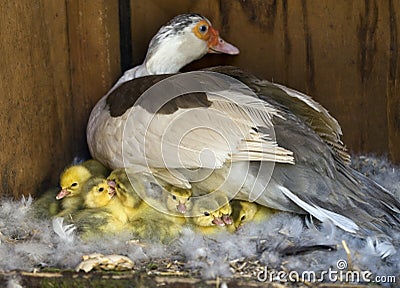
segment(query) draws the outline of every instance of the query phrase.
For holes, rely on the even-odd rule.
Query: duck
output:
[[[309,96],[288,87],[259,78],[238,67],[220,66],[183,73],[178,73],[182,66],[205,54],[204,49],[195,57],[188,58],[185,49],[172,51],[186,61],[170,63],[171,69],[166,69],[169,58],[153,52],[164,44],[163,39],[171,37],[170,41],[188,27],[198,26],[193,16],[181,16],[179,22],[171,21],[165,29],[160,29],[165,37],[156,34],[157,47],[149,47],[150,54],[159,61],[160,65],[135,78],[123,80],[97,103],[91,113],[87,128],[87,140],[92,156],[108,167],[129,168],[138,171],[157,172],[158,176],[172,185],[184,189],[195,189],[208,192],[221,191],[233,199],[254,202],[274,210],[304,215],[310,215],[322,222],[329,221],[341,229],[364,238],[381,233],[389,235],[400,226],[400,203],[389,191],[353,169],[348,165],[350,157],[341,138],[342,132],[337,120],[321,105]],[[192,20],[182,21],[186,17]]]
[[[239,49],[226,41],[219,36],[219,32],[215,29],[207,18],[199,14],[192,13],[190,14],[184,14],[176,16],[167,23],[161,27],[154,37],[150,40],[149,47],[144,62],[137,66],[124,72],[124,74],[109,91],[109,94],[123,83],[132,79],[147,75],[176,73],[183,67],[193,61],[201,58],[208,53],[221,53],[233,55],[239,54]]]

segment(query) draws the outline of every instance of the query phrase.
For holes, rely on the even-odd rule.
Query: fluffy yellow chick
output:
[[[165,210],[166,202],[162,197],[163,193],[162,181],[158,182],[152,175],[145,172],[139,173],[128,173],[129,179],[125,178],[127,174],[121,172],[125,181],[125,186],[130,188],[121,190],[122,186],[115,185],[116,195],[121,201],[125,207],[125,211],[129,219],[129,226],[128,231],[141,238],[159,240],[163,242],[167,242],[177,237],[181,231],[182,227],[186,220],[183,216],[173,216]],[[175,200],[170,208],[176,210],[176,202]],[[138,194],[144,197],[143,201]],[[177,194],[182,192],[178,190]],[[118,180],[114,182],[119,183]],[[129,203],[128,207],[125,206]]]
[[[64,170],[60,177],[60,182],[61,190],[56,196],[57,200],[63,199],[61,205],[63,209],[57,216],[61,217],[69,214],[80,208],[82,205],[82,201],[80,195],[83,184],[87,181],[92,177],[97,176],[102,176],[106,177],[108,174],[108,169],[96,160],[91,159],[84,162],[80,164],[71,166]]]
[[[108,182],[105,178],[97,177],[91,177],[83,186],[82,193],[83,203],[86,208],[100,208],[109,205],[111,200],[115,195],[115,191],[108,186]]]
[[[116,169],[111,172],[111,174],[107,178],[109,186],[117,192],[117,196],[120,200],[124,206],[131,208],[137,207],[142,201],[141,197],[137,193],[132,186],[131,181],[128,177],[126,172],[124,168]],[[132,178],[133,181],[136,178]]]
[[[161,211],[155,209],[143,201],[140,205],[138,209],[135,214],[130,214],[129,225],[129,231],[140,238],[156,240],[166,243],[178,237],[180,233],[185,222],[185,218],[183,217],[172,216]]]
[[[101,233],[115,233],[123,231],[126,227],[126,223],[128,222],[128,215],[125,210],[123,205],[118,197],[116,197],[116,190],[108,185],[108,180],[100,177],[92,177],[83,186],[82,196],[85,209],[80,211],[72,216],[79,231],[83,233],[84,237],[87,237]]]
[[[260,222],[269,218],[275,213],[275,210],[266,207],[261,205],[254,202],[250,202],[238,200],[233,200],[231,204],[233,210],[232,215],[233,220],[234,218],[234,225],[236,229],[237,229],[244,224],[252,221],[256,222]]]
[[[165,193],[165,204],[169,212],[177,212],[181,214],[185,214],[192,209],[192,201],[190,201],[190,197],[192,196],[192,192],[188,189],[184,189],[172,186],[164,186],[164,188],[170,193]]]
[[[188,223],[192,225],[196,230],[204,234],[211,234],[223,231],[233,232],[234,228],[232,219],[230,215],[232,211],[232,209],[225,195],[220,193],[214,192],[212,194],[195,199],[193,199],[194,205],[193,203],[192,215],[195,217],[188,218]]]
[[[58,214],[61,209],[61,205],[60,201],[57,201],[55,197],[59,191],[59,188],[53,188],[48,190],[41,195],[36,199],[34,200],[33,205],[33,216],[40,219],[47,219],[56,215]]]

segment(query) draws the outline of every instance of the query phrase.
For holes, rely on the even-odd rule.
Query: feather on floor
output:
[[[206,279],[221,277],[239,276],[257,280],[257,273],[266,267],[271,271],[296,271],[300,273],[307,271],[315,271],[340,270],[338,261],[344,261],[348,270],[355,271],[370,271],[373,276],[395,276],[400,280],[400,256],[399,235],[392,246],[385,238],[370,238],[366,241],[354,237],[329,223],[316,224],[310,219],[280,212],[264,223],[250,223],[242,227],[234,234],[222,233],[207,237],[198,234],[187,228],[177,240],[168,245],[134,240],[128,235],[106,236],[88,241],[79,238],[74,227],[63,223],[62,218],[45,221],[38,221],[31,217],[32,198],[25,198],[20,201],[5,199],[0,200],[0,271],[21,270],[31,271],[48,267],[54,267],[62,269],[73,269],[80,263],[82,255],[96,253],[125,255],[135,262],[136,270],[158,260],[161,264],[164,258],[177,269],[190,275],[200,276]],[[400,168],[392,165],[384,158],[358,156],[353,159],[352,166],[390,190],[400,199]]]

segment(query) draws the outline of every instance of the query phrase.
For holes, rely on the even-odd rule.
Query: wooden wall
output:
[[[42,0],[28,1],[13,1],[5,0],[0,3],[0,89],[1,93],[0,102],[1,107],[0,120],[0,142],[2,149],[0,156],[0,194],[10,196],[34,194],[58,182],[59,175],[63,168],[71,162],[75,156],[86,156],[85,132],[87,119],[93,105],[109,88],[120,74],[119,65],[118,1],[87,1],[83,0],[53,1]]]
[[[209,55],[185,69],[224,64],[236,65],[247,69],[267,79],[284,84],[310,94],[328,108],[340,122],[344,131],[344,139],[351,151],[390,154],[393,160],[400,162],[400,106],[399,75],[400,2],[395,0],[248,0],[244,1],[218,0],[119,0],[131,5],[132,66],[143,61],[148,43],[158,28],[179,13],[198,12],[208,17],[220,31],[224,38],[240,48],[242,54],[234,56]],[[17,1],[5,0],[0,5],[0,92],[0,129],[0,141],[2,149],[0,156],[0,195],[14,196],[32,194],[56,183],[60,172],[74,157],[87,155],[85,136],[86,123],[92,106],[111,86],[120,75],[119,30],[118,0]]]

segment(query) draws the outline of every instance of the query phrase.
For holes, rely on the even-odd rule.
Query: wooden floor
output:
[[[270,288],[291,287],[295,288],[316,287],[349,288],[380,287],[382,286],[373,285],[318,283],[284,283],[286,284],[277,283],[261,282],[244,278],[236,278],[209,280],[202,280],[198,278],[186,277],[148,275],[147,273],[129,272],[120,273],[110,272],[104,272],[78,273],[70,271],[45,273],[41,272],[33,273],[35,272],[12,271],[14,272],[0,273],[0,287],[21,287],[19,286],[7,286],[11,280],[23,287],[37,288],[56,287],[71,287],[100,288],[105,287],[109,288],[114,287],[162,287],[169,288],[176,287],[183,288],[187,287],[206,288],[212,288],[227,287],[231,288],[242,287],[263,287]]]

